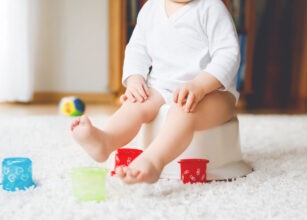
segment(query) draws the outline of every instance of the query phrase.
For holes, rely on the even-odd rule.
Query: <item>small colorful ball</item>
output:
[[[59,105],[59,109],[61,113],[70,116],[82,116],[85,110],[85,104],[82,100],[77,97],[65,97],[63,98],[62,98]]]

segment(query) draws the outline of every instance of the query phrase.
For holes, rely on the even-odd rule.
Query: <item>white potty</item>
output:
[[[239,128],[238,119],[235,118],[230,121],[222,125],[203,131],[196,132],[190,145],[182,154],[165,167],[160,178],[180,179],[180,164],[177,162],[182,159],[197,158],[206,159],[211,162],[207,165],[207,180],[226,180],[245,176],[252,172],[252,167],[242,160],[239,135]],[[137,145],[143,147],[146,149],[158,133],[160,130],[166,117],[170,105],[163,105],[160,109],[159,113],[153,122],[143,125],[137,137]]]

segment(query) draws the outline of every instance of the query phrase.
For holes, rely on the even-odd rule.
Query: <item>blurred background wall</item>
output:
[[[0,48],[9,44],[16,45],[20,44],[17,50],[8,49],[4,52],[0,51],[0,102],[2,93],[8,93],[3,101],[29,101],[33,93],[33,82],[34,84],[34,102],[37,94],[41,94],[36,101],[46,100],[55,93],[60,94],[51,100],[56,100],[62,95],[78,93],[87,95],[92,92],[94,101],[107,97],[107,101],[114,102],[113,98],[119,95],[124,89],[121,85],[122,64],[125,46],[136,23],[136,15],[146,0],[4,0],[0,0]],[[248,63],[252,63],[251,67],[245,72],[251,73],[246,81],[250,91],[241,93],[242,107],[248,109],[299,109],[307,111],[307,0],[222,0],[226,2],[240,2],[246,5],[242,12],[246,30],[247,42],[252,42],[251,52],[247,51]],[[16,98],[14,93],[27,81],[27,98],[23,99]],[[28,33],[30,37],[30,52],[28,57],[28,43],[26,50],[23,46],[28,40]],[[9,55],[12,66],[2,64],[9,63],[2,60]],[[9,33],[6,41],[1,34],[3,30]],[[5,66],[7,70],[1,72],[1,66]],[[15,69],[10,66],[18,67],[18,71],[8,71]],[[19,94],[24,95],[24,91],[19,89]],[[3,16],[5,10],[9,16]],[[26,25],[29,16],[30,25]],[[9,7],[4,10],[2,5]],[[3,85],[8,85],[5,90]],[[22,44],[18,40],[22,38]],[[20,58],[21,54],[24,59]]]
[[[303,0],[257,0],[256,21],[256,25],[257,29],[255,39],[255,48],[253,62],[253,83],[254,93],[249,99],[249,108],[279,108],[281,109],[290,108],[298,109],[296,108],[307,109],[307,74],[306,63],[307,27],[307,10],[306,12],[307,1]]]
[[[35,6],[37,19],[33,23],[36,27],[34,29],[37,33],[33,48],[36,52],[35,69],[35,91],[76,92],[86,92],[103,93],[108,92],[107,86],[108,82],[108,0],[37,0],[32,2]]]

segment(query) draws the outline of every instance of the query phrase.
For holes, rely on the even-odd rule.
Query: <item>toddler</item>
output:
[[[165,123],[158,135],[146,150],[127,167],[121,167],[116,170],[117,175],[126,183],[130,184],[142,182],[153,183],[159,179],[163,167],[180,155],[188,146],[192,139],[195,131],[208,129],[226,122],[234,117],[235,111],[235,105],[239,96],[236,90],[235,79],[240,60],[239,48],[236,31],[230,15],[221,0],[149,0],[143,7],[138,15],[137,24],[130,40],[126,48],[122,82],[127,88],[125,94],[121,97],[122,107],[111,117],[102,130],[93,126],[87,117],[83,116],[72,123],[71,130],[74,138],[87,152],[93,159],[99,162],[105,161],[113,151],[129,143],[137,134],[142,124],[154,120],[163,104],[171,104]]]

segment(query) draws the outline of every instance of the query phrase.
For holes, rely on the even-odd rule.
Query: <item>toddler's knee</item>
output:
[[[140,106],[139,111],[140,116],[141,116],[143,121],[147,123],[148,122],[152,121],[154,119],[158,112],[158,110],[156,106],[149,104],[145,104],[144,102],[144,104]]]
[[[173,115],[175,114],[177,115],[188,116],[188,113],[185,112],[183,108],[184,107],[182,107],[177,104],[173,104],[169,109],[168,113]]]
[[[193,113],[188,113],[183,110],[183,107],[180,106],[176,104],[173,104],[170,108],[168,112],[168,114],[170,117],[174,117],[179,119],[186,120],[188,122],[189,122],[193,123],[196,118],[196,115]]]
[[[168,112],[169,115],[180,114],[182,113],[182,108],[176,104],[174,104],[172,105],[171,106],[169,109]]]
[[[143,122],[149,122],[154,119],[158,111],[157,108],[158,107],[153,104],[155,103],[145,102],[143,103],[125,103],[126,107],[128,108],[135,113],[137,118],[138,118]]]

